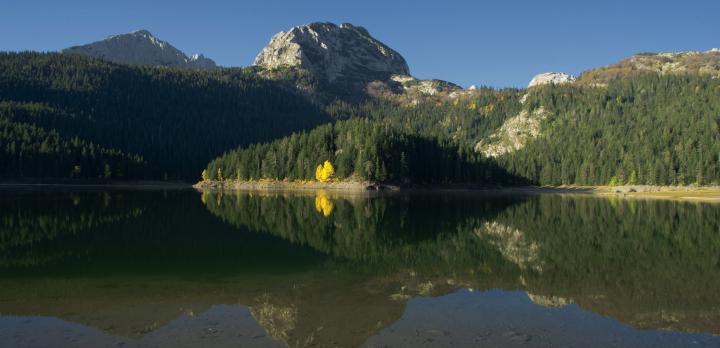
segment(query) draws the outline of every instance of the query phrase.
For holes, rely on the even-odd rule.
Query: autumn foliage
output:
[[[326,160],[323,164],[317,166],[315,176],[318,181],[323,183],[327,182],[331,179],[335,172],[334,168],[330,161]]]

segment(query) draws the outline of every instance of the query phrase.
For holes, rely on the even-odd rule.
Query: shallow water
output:
[[[314,194],[202,194],[192,191],[18,191],[0,190],[0,347],[130,346],[177,347],[187,346],[284,347],[449,347],[453,346],[552,347],[720,347],[720,211],[720,204],[630,200],[564,195],[492,195],[473,193],[444,194],[343,195],[321,192]]]

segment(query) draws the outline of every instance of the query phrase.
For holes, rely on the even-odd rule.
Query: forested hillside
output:
[[[358,117],[318,127],[312,131],[295,134],[269,143],[257,144],[229,152],[208,164],[206,180],[226,180],[289,179],[294,180],[315,179],[317,165],[329,160],[335,167],[334,177],[338,179],[363,179],[381,182],[450,183],[457,182],[482,184],[521,183],[502,169],[470,150],[465,150],[452,141],[440,138],[423,137],[396,127],[387,119],[370,120],[366,118]]]
[[[355,116],[364,121],[343,122],[273,142],[233,151],[210,163],[208,171],[216,180],[218,168],[225,174],[224,179],[312,179],[317,164],[329,159],[336,168],[336,178],[358,177],[370,180],[403,182],[408,180],[423,183],[531,183],[545,185],[575,184],[588,185],[650,184],[659,185],[711,184],[720,182],[720,80],[696,75],[659,75],[650,73],[611,81],[607,86],[565,85],[550,85],[525,91],[485,89],[453,98],[427,98],[409,104],[401,98],[378,98],[355,105],[336,103],[326,108],[330,114],[341,117]],[[475,145],[503,126],[507,136],[528,131],[502,125],[522,111],[538,122],[538,135],[528,138],[527,143],[493,158],[485,158]],[[528,92],[523,104],[520,94]]]
[[[504,123],[508,117],[518,113],[522,108],[520,101],[524,91],[516,89],[502,89],[482,88],[474,91],[466,91],[458,96],[436,95],[412,96],[405,94],[386,95],[378,98],[371,98],[361,103],[352,104],[340,102],[333,103],[325,109],[335,118],[364,117],[374,120],[384,120],[389,126],[407,133],[452,143],[465,150],[471,150],[478,139],[486,138]]]
[[[358,178],[387,182],[505,184],[531,183],[546,185],[573,184],[591,185],[624,184],[720,184],[720,80],[707,75],[642,73],[617,77],[600,86],[581,83],[533,87],[526,90],[485,88],[434,94],[414,94],[397,91],[347,100],[311,73],[300,69],[231,68],[206,71],[160,67],[119,65],[73,54],[0,53],[0,178],[178,179],[195,182],[204,168],[209,179],[314,179],[316,166],[327,160],[334,166],[334,178]],[[491,140],[504,151],[482,151]]]
[[[499,163],[513,173],[542,185],[581,184],[603,185],[610,184],[648,184],[657,185],[716,184],[720,182],[720,79],[694,75],[662,76],[654,74],[646,74],[641,76],[612,80],[606,88],[571,86],[552,86],[531,92],[525,105],[530,109],[542,106],[549,114],[542,127],[541,135],[521,150],[499,158]]]
[[[77,55],[28,53],[0,53],[0,177],[9,178],[67,177],[127,179],[174,179],[195,180],[203,166],[214,157],[234,147],[273,139],[326,122],[330,119],[306,97],[280,83],[260,77],[254,69],[221,69],[206,71],[160,67],[119,65]]]
[[[34,177],[98,178],[108,179],[113,178],[140,178],[148,176],[147,166],[141,156],[127,154],[115,149],[109,149],[82,140],[77,137],[67,138],[62,136],[54,129],[47,130],[32,123],[21,123],[12,121],[13,118],[36,119],[55,117],[59,112],[42,104],[28,103],[0,102],[0,173],[0,177],[21,178],[29,176]]]

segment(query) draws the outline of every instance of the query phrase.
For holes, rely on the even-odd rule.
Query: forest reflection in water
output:
[[[634,328],[720,335],[720,213],[720,205],[598,198],[586,196],[548,195],[531,196],[467,193],[444,194],[338,195],[328,191],[315,194],[281,193],[198,193],[190,191],[26,192],[3,192],[0,202],[0,311],[2,320],[35,315],[58,318],[133,340],[141,340],[169,329],[182,317],[198,318],[218,312],[227,315],[212,320],[223,325],[244,315],[243,311],[217,305],[240,305],[257,326],[247,330],[288,346],[358,346],[397,338],[412,312],[405,313],[417,299],[454,299],[467,304],[490,298],[489,304],[515,299],[519,290],[538,308],[578,310],[615,320]],[[530,317],[524,306],[514,315],[518,318]],[[505,299],[493,297],[499,290]],[[0,329],[0,342],[7,339]]]

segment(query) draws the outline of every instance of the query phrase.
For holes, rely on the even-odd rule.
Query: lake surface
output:
[[[421,193],[345,196],[323,192],[315,194],[202,194],[189,190],[149,191],[61,191],[47,192],[0,190],[0,347],[527,347],[720,347],[720,205],[563,195],[494,195],[474,193]]]

